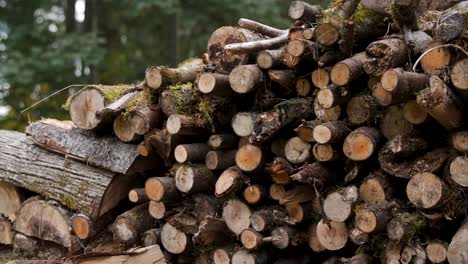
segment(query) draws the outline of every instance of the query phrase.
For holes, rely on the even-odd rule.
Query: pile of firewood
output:
[[[85,87],[70,97],[65,106],[70,112],[71,121],[43,120],[31,123],[25,133],[0,130],[0,243],[13,245],[17,253],[30,258],[57,259],[49,263],[321,263],[448,263],[455,264],[468,263],[468,156],[468,119],[466,104],[468,100],[468,1],[414,1],[338,0],[326,9],[300,1],[292,1],[287,13],[293,22],[288,30],[277,29],[248,19],[239,19],[239,27],[221,27],[211,34],[203,59],[189,59],[175,68],[154,65],[146,70],[145,80],[133,85],[93,85]]]

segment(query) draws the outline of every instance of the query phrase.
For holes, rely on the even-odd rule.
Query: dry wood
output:
[[[468,131],[460,131],[452,134],[451,139],[451,141],[453,148],[459,152],[464,153],[468,152]]]
[[[391,219],[392,215],[392,211],[396,204],[387,201],[383,201],[378,203],[372,204],[363,204],[359,205],[355,212],[356,213],[355,220],[355,224],[357,228],[366,233],[376,233],[384,230],[387,224]]]
[[[328,85],[330,82],[330,73],[331,69],[330,67],[327,67],[323,68],[319,68],[313,71],[311,76],[312,82],[316,88],[325,89]]]
[[[167,218],[166,222],[187,235],[194,235],[199,229],[199,222],[197,218],[190,212],[188,212],[192,209],[186,208],[180,212],[173,215]],[[202,214],[205,212],[201,212]]]
[[[437,176],[429,172],[422,172],[414,175],[410,180],[406,188],[406,191],[408,199],[411,203],[418,207],[425,209],[433,208],[443,203],[448,191],[445,183]],[[430,192],[427,190],[431,190]]]
[[[429,115],[425,109],[416,102],[416,100],[412,100],[407,102],[406,102],[403,108],[403,117],[410,123],[415,125],[419,125],[424,123],[430,120]]]
[[[156,127],[159,123],[161,114],[159,108],[155,108],[151,106],[136,106],[136,109],[120,114],[114,121],[113,127],[116,135],[121,141],[125,142],[129,142],[134,141],[139,139],[152,128]]]
[[[224,204],[223,209],[222,216],[228,227],[231,231],[237,235],[239,235],[242,231],[246,229],[250,226],[250,222],[251,212],[250,208],[242,202],[236,199],[230,199]]]
[[[404,118],[404,111],[400,105],[394,105],[387,108],[383,114],[383,117],[380,122],[380,130],[384,137],[388,139],[391,139],[398,135],[403,136],[412,134],[415,130],[413,125]]]
[[[296,223],[294,219],[288,216],[287,211],[280,207],[276,206],[271,206],[269,207],[265,207],[258,210],[253,213],[250,218],[250,222],[252,227],[255,231],[260,232],[271,231],[274,227],[285,224],[292,225]]]
[[[309,228],[308,232],[309,238],[308,242],[309,246],[312,250],[313,251],[317,253],[327,250],[320,242],[317,235],[317,225],[316,223],[312,223]]]
[[[358,190],[356,186],[352,185],[353,186],[344,187],[337,190],[327,195],[323,202],[323,211],[327,218],[333,221],[340,222],[345,222],[350,216],[352,212],[353,206],[358,200],[359,198]]]
[[[146,69],[145,75],[146,85],[152,89],[157,90],[165,86],[176,83],[180,83],[193,82],[198,74],[203,70],[204,66],[202,59],[193,59],[183,62],[176,68],[170,68],[162,66],[152,66]]]
[[[298,242],[293,241],[301,235],[294,229],[288,226],[281,226],[276,228],[271,232],[272,241],[272,245],[277,248],[280,249],[284,249],[288,247],[289,245],[293,245]]]
[[[245,188],[243,194],[244,200],[249,204],[253,205],[261,203],[266,197],[267,196],[265,188],[261,185],[253,184],[255,185],[250,185]]]
[[[389,199],[392,195],[393,191],[391,183],[389,180],[388,176],[385,172],[381,171],[375,171],[368,176],[361,184],[359,187],[359,196],[361,200],[368,204],[373,204],[381,202]]]
[[[144,247],[147,247],[152,245],[156,245],[161,243],[161,229],[159,228],[153,228],[145,231],[141,236],[141,240]]]
[[[451,180],[452,180],[459,185],[464,187],[468,187],[468,158],[465,156],[458,156],[453,160],[451,161],[450,166],[450,176]]]
[[[21,190],[13,185],[5,182],[0,182],[0,201],[3,201],[0,204],[0,216],[2,215],[12,222],[14,222],[21,208],[22,203],[25,197]]]
[[[272,38],[267,38],[255,41],[240,43],[231,43],[224,46],[224,50],[228,53],[255,53],[261,51],[261,50],[274,49],[278,48],[284,45],[288,40],[288,32],[284,32],[286,33]]]
[[[275,183],[271,185],[269,189],[269,195],[272,200],[274,200],[278,201],[284,198],[286,194],[286,191],[283,185],[277,184]]]
[[[145,190],[146,194],[150,200],[159,202],[170,203],[174,203],[180,199],[180,194],[176,187],[176,179],[172,177],[151,177],[146,180],[145,185]]]
[[[299,138],[306,142],[315,142],[315,140],[313,136],[313,132],[315,127],[323,123],[321,120],[314,119],[316,120],[306,121],[304,120],[301,125],[298,126],[295,130],[296,133]]]
[[[242,189],[247,179],[240,169],[234,166],[226,169],[219,177],[216,182],[215,187],[215,197],[224,197],[237,192]]]
[[[308,222],[317,217],[316,210],[317,212],[314,202],[301,203],[297,202],[288,202],[285,207],[288,213],[289,217],[290,217],[295,220],[295,222],[299,224]],[[282,200],[280,200],[281,204]],[[305,197],[300,197],[303,198]]]
[[[175,148],[174,152],[175,160],[180,163],[190,162],[194,163],[204,161],[207,153],[208,153],[209,149],[207,144],[203,143],[193,143],[191,144],[185,144],[179,145]]]
[[[416,173],[425,171],[430,172],[434,172],[441,168],[446,159],[448,158],[446,150],[442,149],[436,149],[431,151],[427,151],[428,145],[426,141],[418,137],[404,136],[396,136],[386,143],[379,153],[379,162],[382,169],[393,176],[405,178],[410,178]],[[426,151],[427,152],[419,154],[422,151]]]
[[[284,150],[286,159],[290,162],[294,164],[298,164],[303,163],[309,160],[311,156],[311,144],[308,143],[302,140],[302,139],[298,137],[294,137],[290,139],[289,139],[286,144]]]
[[[321,16],[322,13],[322,9],[317,5],[311,5],[305,2],[301,1],[293,1],[290,5],[288,11],[288,15],[291,20],[301,20],[312,23],[316,21],[317,17]]]
[[[265,78],[260,68],[256,65],[240,65],[232,70],[229,76],[229,82],[232,89],[237,93],[243,94],[248,93],[253,91],[261,85],[263,85]]]
[[[145,144],[139,146],[140,155],[142,151],[146,153],[155,152],[164,162],[165,166],[172,166],[174,156],[173,151],[177,145],[181,144],[190,139],[189,137],[183,137],[178,135],[174,135],[168,132],[167,129],[155,129],[145,134]]]
[[[239,239],[244,248],[248,250],[256,250],[266,243],[272,242],[275,238],[274,236],[269,237],[265,237],[261,234],[252,229],[249,228],[242,231],[239,237]]]
[[[358,228],[354,228],[349,230],[349,238],[354,244],[359,245],[363,245],[369,242],[369,237],[368,233],[363,232]]]
[[[149,214],[148,207],[148,203],[138,205],[122,214],[117,217],[112,227],[113,236],[115,241],[129,245],[135,243],[139,240],[141,233],[148,229],[153,225],[153,221]]]
[[[464,105],[458,97],[438,76],[431,76],[429,82],[430,87],[423,90],[417,97],[417,102],[428,111],[429,114],[443,126],[447,129],[454,129],[462,126],[464,122],[463,113]]]
[[[164,248],[169,252],[173,254],[181,254],[187,251],[190,246],[191,241],[187,235],[168,223],[165,223],[161,230],[161,243]]]
[[[348,101],[346,109],[347,117],[350,124],[357,125],[371,125],[375,123],[378,118],[377,114],[378,108],[377,104],[375,100],[372,96],[368,95],[357,96],[353,97]]]
[[[466,220],[460,227],[453,237],[449,245],[447,252],[447,258],[449,263],[453,264],[458,263],[462,263],[467,260],[466,259],[466,255],[468,254],[468,223]]]
[[[229,86],[229,77],[230,76],[216,73],[211,73],[205,72],[198,76],[197,83],[197,87],[199,91],[205,94],[211,94],[219,96],[226,96],[232,94],[232,90]]]
[[[265,251],[264,251],[249,252],[245,250],[241,250],[232,255],[231,264],[267,264],[269,260],[269,254]]]
[[[182,192],[188,194],[200,192],[208,192],[212,190],[215,183],[215,179],[211,171],[207,167],[203,165],[189,164],[185,164],[178,169],[176,173],[175,180],[177,189]]]
[[[166,207],[165,203],[162,202],[150,201],[148,210],[150,215],[154,218],[160,220],[158,219],[162,219],[170,215],[170,209]]]
[[[62,121],[51,119],[44,119],[39,121],[31,123],[26,129],[26,133],[33,139],[34,143],[48,150],[88,164],[94,166],[118,173],[129,173],[138,172],[151,169],[158,165],[153,159],[140,158],[134,146],[122,143],[113,137],[97,135],[93,133],[78,128],[69,121]]]
[[[429,83],[429,77],[424,74],[409,72],[407,72],[400,68],[388,70],[383,73],[381,80],[382,88],[391,93],[392,97],[392,102],[402,102],[412,98],[415,93],[427,87]]]
[[[84,214],[78,213],[73,215],[70,219],[72,229],[74,234],[79,238],[83,240],[93,237],[95,235],[105,227],[103,226],[110,223],[114,219],[111,219],[105,215],[99,218],[97,222],[90,218]]]
[[[316,229],[318,239],[322,246],[329,250],[337,250],[341,249],[345,246],[348,239],[348,231],[345,223],[332,221],[326,223],[323,218],[317,225],[317,231]]]
[[[321,106],[326,109],[332,108],[332,107],[344,104],[348,102],[350,98],[350,93],[346,87],[342,87],[333,84],[329,85],[326,89],[320,89],[317,94],[316,100],[320,105]]]
[[[302,31],[302,38],[309,40],[312,40],[314,37],[314,32],[315,28],[304,28]]]
[[[304,165],[297,173],[291,175],[291,179],[298,182],[303,183],[313,184],[317,186],[323,186],[327,184],[334,176],[334,171],[329,167],[319,162],[314,162],[309,164]]]
[[[235,165],[235,162],[236,150],[212,150],[207,153],[205,160],[205,164],[209,170],[218,170],[225,169],[227,168]]]
[[[281,49],[267,50],[263,50],[258,53],[256,61],[257,65],[262,69],[266,69],[264,70],[281,67],[282,63],[282,58],[283,48],[279,48]]]
[[[333,145],[329,144],[323,144],[317,143],[313,146],[312,151],[313,155],[316,160],[320,162],[325,162],[334,161],[340,159],[342,156],[341,152],[335,148],[334,147]]]
[[[393,68],[403,66],[408,59],[408,54],[409,50],[403,39],[397,38],[388,38],[373,42],[367,46],[366,51],[368,57],[364,60],[363,67],[366,73],[370,75],[380,76],[386,71]]]
[[[364,73],[363,64],[367,56],[364,51],[360,53],[356,54],[351,57],[337,63],[333,67],[330,74],[331,80],[334,84],[339,86],[343,86],[356,79]]]
[[[450,78],[452,82],[452,83],[460,94],[466,98],[467,98],[468,92],[468,77],[467,79],[468,73],[468,59],[465,58],[458,61],[454,63],[452,69],[451,68]]]
[[[253,112],[240,112],[236,114],[235,114],[232,120],[231,124],[232,128],[236,135],[240,136],[238,137],[243,137],[250,136],[254,130],[255,123],[258,114]]]
[[[436,240],[431,240],[427,245],[425,249],[427,257],[432,263],[442,263],[446,260],[447,256],[447,243],[442,241]]]
[[[290,163],[285,159],[281,157],[276,157],[273,161],[272,163],[268,164],[267,165],[265,169],[269,173],[272,178],[273,182],[277,183],[278,184],[288,184],[290,181],[290,176],[293,172],[294,169]]]
[[[311,60],[316,61],[318,58],[317,49],[318,51],[318,44],[315,42],[309,40],[301,39],[296,39],[290,40],[286,48],[287,52],[294,57],[296,57],[303,61],[309,61]]]
[[[209,122],[205,118],[201,117],[190,116],[174,114],[169,117],[166,122],[166,127],[167,131],[171,134],[184,135],[182,136],[189,135],[197,135],[201,134],[205,132],[209,129]]]
[[[202,221],[199,226],[199,230],[194,235],[192,239],[195,245],[205,246],[206,247],[210,247],[218,245],[227,243],[234,239],[233,235],[227,227],[224,221],[220,219],[212,217],[213,216],[208,216]]]
[[[236,164],[238,168],[245,172],[252,172],[260,170],[263,166],[265,159],[265,154],[260,147],[252,144],[247,144],[238,149],[235,158]]]
[[[338,105],[327,109],[322,107],[318,101],[319,100],[315,100],[314,105],[314,111],[316,116],[318,120],[327,121],[334,121],[338,120],[341,114],[341,107]]]
[[[341,143],[351,131],[347,126],[345,122],[341,121],[330,121],[319,125],[315,126],[313,133],[314,138],[316,142],[323,144],[329,143],[330,144]]]
[[[276,82],[281,88],[285,92],[283,93],[288,94],[293,90],[295,82],[294,84],[294,82],[296,78],[295,73],[293,70],[270,70],[272,69],[268,70],[268,77],[269,75],[271,81]]]
[[[136,188],[138,189],[133,189],[129,191],[128,197],[131,202],[136,203],[140,203],[149,201],[149,200],[148,196],[147,196],[144,188]]]
[[[12,245],[13,243],[14,236],[14,232],[12,224],[9,219],[1,215],[0,216],[0,244],[7,245]]]
[[[318,43],[324,46],[331,46],[337,43],[340,37],[339,31],[338,30],[335,26],[330,23],[325,23],[323,22],[321,23],[315,27],[314,32],[315,38],[317,42]]]
[[[48,241],[40,240],[33,237],[27,236],[20,233],[16,233],[14,237],[13,244],[13,249],[20,255],[26,258],[41,258],[45,259],[50,260],[52,264],[56,264],[56,262],[52,260],[60,260],[68,254],[67,249],[55,243]],[[36,264],[44,264],[43,261],[38,261],[40,262]],[[27,259],[25,264],[30,264]],[[62,261],[57,263],[63,263]],[[31,264],[35,264],[34,262]]]
[[[210,149],[214,150],[225,149],[232,149],[238,146],[238,139],[235,135],[231,134],[214,134],[209,137],[209,138],[207,143]]]
[[[346,138],[343,145],[343,151],[346,156],[350,159],[354,161],[362,161],[368,159],[376,150],[381,136],[380,135],[379,131],[374,128],[368,127],[360,127],[349,134]]]
[[[435,75],[439,74],[443,71],[449,66],[452,56],[450,51],[448,47],[440,47],[430,51],[424,55],[421,60],[421,66],[424,72],[429,75]],[[435,40],[425,48],[426,51],[433,48],[443,45],[439,40]]]
[[[248,29],[266,36],[271,37],[275,37],[286,34],[288,32],[285,30],[281,30],[249,19],[241,18],[238,20],[238,24],[241,28]]]
[[[318,66],[321,67],[330,66],[340,60],[341,58],[340,54],[334,50],[330,50],[325,52],[319,57],[319,58],[317,61]]]

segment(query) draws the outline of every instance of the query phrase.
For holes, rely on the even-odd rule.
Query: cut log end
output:
[[[243,185],[244,177],[238,168],[234,167],[225,170],[219,177],[215,185],[215,194],[218,198],[226,194],[238,191],[241,187]]]
[[[346,156],[350,159],[356,161],[360,161],[368,159],[373,153],[376,149],[379,138],[379,132],[375,129],[367,127],[362,127],[352,132],[352,133],[347,136],[344,142],[343,147],[343,151]]]
[[[161,72],[159,68],[157,67],[152,66],[147,69],[145,73],[145,77],[146,85],[151,88],[153,89],[157,89],[161,87],[163,78]]]
[[[284,197],[286,193],[286,191],[283,185],[278,184],[274,183],[276,184],[272,184],[269,189],[269,194],[271,199],[278,201]]]
[[[262,235],[253,230],[249,229],[245,229],[240,235],[240,241],[245,248],[249,250],[252,250],[258,248],[258,247],[262,241]]]
[[[362,208],[356,211],[355,225],[362,231],[366,233],[370,233],[377,229],[377,217],[373,211],[365,208]]]
[[[328,69],[321,68],[314,70],[312,73],[312,81],[313,83],[317,88],[324,89],[327,87],[330,82],[330,74]]]
[[[447,249],[446,244],[440,241],[430,241],[426,247],[426,254],[429,260],[433,263],[442,263],[446,260],[447,256]]]
[[[164,203],[162,202],[150,201],[149,208],[149,212],[152,217],[156,219],[163,219],[165,215],[166,211],[166,207]]]
[[[70,220],[72,229],[76,236],[81,239],[86,239],[90,237],[92,233],[93,225],[92,227],[93,223],[92,220],[86,216],[81,214],[78,214],[73,216]]]
[[[238,236],[243,230],[247,229],[250,225],[250,220],[251,212],[248,206],[240,201],[235,199],[231,199],[224,205],[222,214],[227,226],[232,231]]]
[[[263,198],[264,198],[264,194],[265,192],[262,186],[258,185],[251,185],[244,189],[243,195],[244,199],[250,204],[256,204],[260,203]]]
[[[156,177],[154,177],[148,179],[145,184],[145,191],[149,198],[154,201],[161,201],[164,195],[164,186],[162,182]]]
[[[412,177],[407,186],[406,190],[407,196],[410,202],[416,206],[422,208],[426,209],[435,207],[440,202],[444,195],[443,191],[444,185],[441,179],[437,176],[431,173],[427,172],[418,173]]]
[[[323,210],[326,215],[330,220],[338,222],[344,222],[350,215],[352,210],[351,203],[345,200],[342,194],[337,192],[333,192],[324,199],[323,206]]]
[[[468,131],[459,131],[461,132],[457,132],[452,135],[451,140],[453,147],[458,151],[462,153],[464,153],[468,152]]]
[[[209,93],[213,92],[214,88],[215,90],[216,83],[216,79],[214,75],[209,73],[204,73],[199,77],[198,82],[198,88],[201,92],[206,94]]]
[[[453,181],[459,185],[464,187],[468,187],[468,157],[464,156],[457,156],[450,164],[450,177]]]
[[[304,97],[308,96],[311,92],[312,90],[312,86],[309,80],[305,78],[299,78],[296,82],[296,91],[298,95]]]
[[[232,71],[229,76],[229,82],[232,88],[235,92],[243,94],[244,93],[248,93],[254,90],[257,86],[263,82],[263,74],[260,68],[256,65],[242,65],[235,68]]]
[[[412,124],[418,125],[423,123],[427,120],[429,115],[428,114],[426,110],[418,104],[415,100],[412,100],[405,103],[403,110],[403,115],[406,120]]]
[[[326,223],[323,219],[318,223],[316,233],[317,231],[317,236],[320,242],[326,249],[331,250],[339,250],[345,246],[348,239],[348,231],[345,223],[333,221]]]
[[[336,27],[329,23],[321,23],[315,28],[314,32],[316,41],[320,44],[326,46],[331,46],[338,42],[340,35]]]
[[[426,74],[432,75],[436,75],[440,73],[449,66],[452,57],[450,51],[448,47],[439,47],[428,52],[421,60],[421,66],[423,70]],[[426,50],[439,46],[442,43],[435,41],[427,46]]]
[[[262,165],[264,159],[262,151],[258,146],[250,144],[247,144],[243,146],[237,151],[235,161],[236,159],[236,165],[242,170],[247,172],[251,172],[256,170],[260,168]]]
[[[243,137],[250,136],[254,130],[256,115],[255,113],[245,112],[239,112],[234,116],[232,120],[231,125],[235,134],[239,136],[239,137]]]
[[[213,254],[213,260],[214,264],[229,264],[231,263],[231,259],[229,253],[224,249],[216,249]]]
[[[167,223],[162,227],[161,234],[161,242],[164,248],[169,252],[173,254],[181,254],[186,251],[189,242],[188,239],[187,235],[173,226],[168,223]]]
[[[452,82],[455,87],[461,91],[467,91],[468,89],[468,59],[465,58],[456,62],[453,67],[450,75],[451,79]]]
[[[311,156],[311,151],[312,145],[302,140],[302,139],[298,137],[294,137],[290,139],[286,142],[285,149],[285,155],[288,161],[294,164],[297,164],[306,162]]]
[[[371,178],[363,181],[359,188],[359,195],[364,202],[370,204],[374,204],[385,200],[386,198],[385,191],[383,187],[380,182],[376,179],[375,178]]]
[[[97,89],[93,88],[89,88],[80,92],[72,98],[70,105],[70,117],[74,124],[81,128],[86,129],[93,129],[100,123],[96,116],[96,112],[105,107],[106,101],[102,93]]]

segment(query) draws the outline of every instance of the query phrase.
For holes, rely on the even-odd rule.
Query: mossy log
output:
[[[147,69],[145,75],[146,85],[152,89],[157,90],[163,87],[171,84],[193,82],[198,74],[204,69],[204,64],[202,59],[194,58],[181,63],[178,68],[172,68],[161,66],[152,66]]]

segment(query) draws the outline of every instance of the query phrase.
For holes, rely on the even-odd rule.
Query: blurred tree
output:
[[[290,0],[141,0],[136,1],[128,0],[0,0],[0,110],[8,110],[5,116],[0,116],[0,129],[21,129],[27,124],[28,116],[33,120],[44,117],[66,118],[68,114],[59,107],[65,100],[67,92],[51,98],[29,111],[24,115],[19,114],[21,110],[51,93],[70,84],[103,83],[107,84],[134,82],[143,78],[145,69],[148,65],[157,64],[174,66],[187,57],[200,56],[206,50],[206,43],[212,31],[224,25],[235,25],[239,17],[249,18],[281,28],[286,28],[291,24],[287,17],[287,10]],[[324,4],[328,1],[315,1]],[[69,94],[77,90],[70,89]]]

